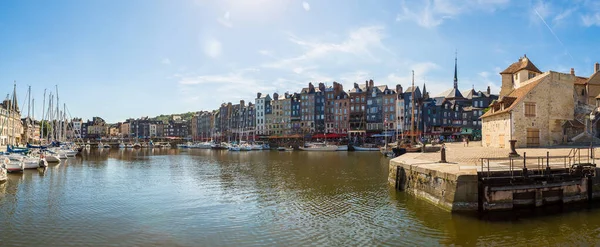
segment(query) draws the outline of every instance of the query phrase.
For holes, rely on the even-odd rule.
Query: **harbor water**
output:
[[[547,246],[552,245],[592,245],[600,243],[600,209],[596,207],[573,210],[561,209],[562,213],[543,212],[535,217],[510,216],[499,219],[449,213],[403,192],[396,191],[387,184],[388,160],[378,153],[342,152],[288,152],[266,151],[236,152],[209,150],[180,150],[174,149],[152,150],[97,150],[93,149],[59,164],[52,164],[45,170],[27,170],[23,173],[9,174],[7,183],[0,184],[0,246],[309,246],[360,246],[517,245]]]

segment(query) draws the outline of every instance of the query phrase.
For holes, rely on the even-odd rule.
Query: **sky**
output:
[[[310,82],[332,85],[333,80],[343,84],[345,90],[349,90],[355,82],[362,83],[372,78],[376,85],[401,85],[405,88],[411,85],[411,70],[415,72],[415,84],[421,86],[425,83],[432,96],[453,86],[454,60],[457,53],[459,89],[485,90],[489,85],[494,93],[499,93],[500,72],[525,54],[542,71],[552,70],[567,73],[574,67],[576,75],[587,76],[593,74],[593,64],[600,60],[600,1],[582,0],[563,1],[517,0],[396,0],[369,1],[351,0],[184,0],[86,0],[26,1],[0,0],[0,95],[10,94],[16,80],[19,105],[24,109],[27,87],[31,85],[36,118],[41,118],[44,89],[48,94],[58,86],[60,102],[65,104],[71,116],[86,119],[99,116],[112,123],[130,118],[215,109],[225,102],[254,101],[257,92],[266,93],[298,92]]]

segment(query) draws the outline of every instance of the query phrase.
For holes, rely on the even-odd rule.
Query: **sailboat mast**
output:
[[[61,132],[60,121],[59,98],[58,89],[57,85],[55,85],[56,91],[56,116],[57,124],[55,136],[57,141],[60,139]]]
[[[30,116],[31,104],[31,86],[29,86],[28,89],[28,107],[27,118],[31,117]]]
[[[13,99],[11,105],[12,110],[10,111],[9,112],[10,115],[9,120],[12,116],[11,124],[12,123],[12,136],[13,142],[12,140],[12,145],[15,145],[16,143],[16,139],[15,132],[16,124],[14,118],[14,116],[16,112],[16,81],[14,82]]]
[[[414,70],[412,70],[412,81],[411,88],[412,86],[411,99],[411,133],[412,131],[411,139],[411,143],[415,143],[415,139],[414,122],[414,107],[415,109],[414,100],[415,96],[414,79]]]
[[[35,100],[36,99],[32,98],[32,131],[35,131]],[[35,142],[35,137],[34,139],[34,144]],[[33,135],[30,136],[34,137]],[[28,135],[29,137],[29,134]]]
[[[45,111],[45,107],[46,93],[46,89],[44,89],[43,103],[42,112],[42,119],[40,123],[40,145],[42,140],[44,136],[44,129]]]

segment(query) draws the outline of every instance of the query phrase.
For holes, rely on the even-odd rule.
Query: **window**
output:
[[[529,128],[527,130],[527,146],[530,147],[535,147],[540,145],[539,140],[539,129]]]
[[[515,73],[514,76],[515,80],[518,80],[518,73]]]
[[[525,104],[525,116],[530,117],[535,117],[536,115],[536,107],[535,103],[527,102]]]

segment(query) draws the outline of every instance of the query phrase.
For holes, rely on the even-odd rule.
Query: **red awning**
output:
[[[316,134],[311,137],[313,138],[342,138],[348,136],[345,134],[328,133],[326,135],[324,134]]]

